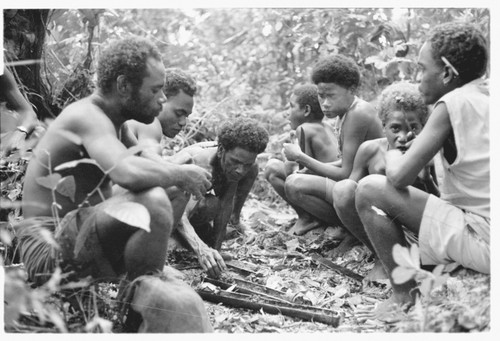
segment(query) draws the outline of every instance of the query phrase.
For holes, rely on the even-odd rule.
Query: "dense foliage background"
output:
[[[38,57],[22,55],[20,46],[32,45],[41,58],[40,67],[22,66],[17,69],[29,68],[40,76],[33,81],[44,83],[27,85],[41,93],[27,89],[30,98],[43,97],[43,105],[36,106],[41,118],[56,116],[65,104],[86,95],[91,91],[95,65],[100,50],[109,40],[133,34],[149,37],[155,41],[163,53],[166,66],[183,68],[196,77],[200,89],[192,122],[204,121],[203,127],[187,131],[178,138],[188,141],[198,131],[197,139],[214,138],[216,125],[222,120],[240,115],[256,117],[267,123],[270,133],[279,132],[285,123],[279,113],[286,108],[293,84],[308,81],[311,67],[321,56],[338,53],[350,56],[358,63],[363,75],[360,95],[367,100],[374,100],[383,87],[395,81],[415,79],[415,59],[427,31],[438,23],[455,20],[466,20],[478,24],[489,37],[489,9],[426,8],[418,9],[364,8],[360,9],[332,8],[291,9],[281,8],[221,8],[217,9],[93,9],[20,10],[5,18],[5,43],[8,61]],[[26,24],[21,18],[29,18]]]

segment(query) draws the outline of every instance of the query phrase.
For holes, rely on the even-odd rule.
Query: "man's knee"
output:
[[[351,208],[354,207],[355,192],[358,186],[357,182],[347,179],[336,183],[332,191],[334,207],[336,211],[344,209],[347,207]]]
[[[286,178],[285,185],[285,192],[288,198],[292,201],[300,201],[303,197],[305,193],[304,192],[304,188],[305,182],[303,178],[300,174],[291,174]]]
[[[172,225],[172,207],[171,202],[164,188],[160,187],[155,187],[135,194],[136,202],[140,203],[146,207],[150,215],[159,217],[163,220],[163,224]]]
[[[264,169],[264,176],[267,181],[271,182],[273,178],[277,176],[280,172],[283,166],[283,162],[277,159],[270,159],[267,163]]]
[[[381,175],[376,174],[367,176],[359,181],[355,194],[356,208],[361,209],[365,208],[377,203],[383,194],[385,190],[386,182],[386,177]]]

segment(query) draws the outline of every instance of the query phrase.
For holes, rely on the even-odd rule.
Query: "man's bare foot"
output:
[[[377,258],[375,261],[374,267],[372,269],[365,277],[364,280],[370,282],[383,279],[387,279],[389,278],[380,260]]]
[[[335,249],[330,252],[331,257],[334,258],[340,257],[342,256],[354,246],[360,244],[360,242],[351,234],[346,232],[345,236],[340,243]]]
[[[312,217],[308,215],[304,216],[300,216],[297,220],[293,227],[288,231],[288,233],[300,236],[315,228],[322,226],[323,224],[321,221],[317,220]]]

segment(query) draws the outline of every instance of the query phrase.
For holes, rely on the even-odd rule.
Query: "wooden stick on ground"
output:
[[[249,309],[257,311],[263,310],[265,312],[271,314],[280,314],[308,321],[314,321],[324,323],[336,327],[339,325],[340,317],[336,312],[330,310],[330,314],[314,312],[282,305],[283,304],[275,304],[253,301],[251,296],[221,291],[216,294],[208,292],[204,290],[197,290],[198,294],[205,300],[215,303],[222,303],[233,307]],[[322,310],[326,312],[328,310]]]

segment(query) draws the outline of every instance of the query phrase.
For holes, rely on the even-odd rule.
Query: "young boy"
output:
[[[337,140],[332,126],[323,121],[324,115],[319,104],[316,85],[312,84],[303,84],[295,87],[291,96],[290,101],[289,119],[291,127],[295,133],[302,152],[321,162],[332,162],[337,160],[338,148]],[[301,208],[289,202],[285,193],[285,180],[292,170],[291,166],[294,162],[271,159],[267,164],[264,173],[266,180],[271,184],[278,194],[290,204],[297,212],[299,221],[312,221],[314,218]],[[311,173],[305,168],[298,171],[300,173]]]
[[[313,158],[300,150],[298,146],[291,144],[284,144],[284,152],[288,160],[297,162],[308,169],[312,174],[293,174],[287,177],[285,184],[285,192],[288,199],[292,204],[301,208],[326,224],[339,226],[340,221],[332,207],[332,189],[335,182],[348,178],[351,172],[356,151],[364,141],[382,137],[382,126],[377,117],[375,107],[355,95],[360,82],[360,73],[354,61],[342,55],[334,55],[326,58],[318,62],[314,67],[312,73],[312,81],[318,86],[318,98],[323,112],[327,118],[336,118],[335,127],[337,131],[339,159],[333,163],[322,162]],[[301,235],[318,226],[317,220],[310,221],[298,220],[292,230],[296,235]]]
[[[397,83],[386,88],[380,95],[378,110],[378,114],[384,128],[385,137],[383,138],[366,141],[359,148],[354,161],[353,169],[349,178],[336,183],[333,192],[334,207],[343,224],[350,232],[367,246],[375,254],[372,246],[364,233],[364,229],[355,207],[355,192],[359,181],[364,177],[370,174],[378,174],[385,175],[385,157],[388,150],[398,149],[404,153],[415,136],[419,134],[427,119],[428,109],[418,91],[417,86],[407,83]],[[430,193],[439,194],[437,187],[431,178],[430,166],[427,166],[415,181],[414,186]],[[368,280],[387,277],[383,270],[379,261],[377,260],[373,269],[367,276]],[[336,249],[337,254],[342,252],[350,246],[341,244]]]
[[[128,147],[140,144],[149,146],[140,154],[145,157],[161,160],[161,148],[160,144],[163,135],[169,138],[174,138],[186,125],[188,116],[192,113],[197,86],[193,78],[182,70],[175,68],[170,68],[165,71],[166,76],[163,91],[166,97],[166,101],[163,105],[162,110],[152,124],[145,124],[132,119],[128,121],[121,127],[121,141]]]
[[[419,88],[426,104],[435,104],[426,126],[404,154],[398,148],[388,151],[386,157],[386,177],[379,175],[369,175],[360,181],[356,194],[356,207],[369,240],[388,274],[397,266],[392,256],[392,249],[395,244],[406,245],[402,225],[419,236],[418,242],[422,264],[441,264],[456,262],[468,268],[485,273],[490,273],[490,175],[489,138],[489,91],[482,83],[481,77],[485,74],[488,61],[488,49],[486,40],[478,29],[467,23],[447,23],[435,27],[419,52],[418,63],[421,70],[421,80]],[[439,151],[444,175],[440,182],[441,198],[409,186],[413,183],[419,173]],[[391,277],[393,296],[376,308],[376,315],[382,317],[392,309],[393,304],[408,306],[414,302],[416,293],[416,282],[412,280],[402,284],[395,284]]]

